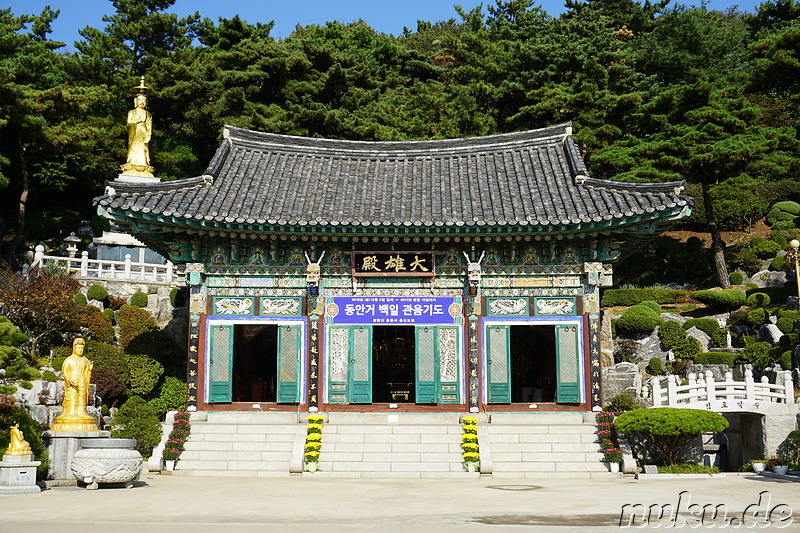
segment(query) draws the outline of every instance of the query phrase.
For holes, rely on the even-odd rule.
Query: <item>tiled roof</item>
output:
[[[105,195],[96,199],[94,203],[118,211],[138,212],[189,220],[239,224],[388,226],[554,226],[610,221],[629,217],[658,218],[692,204],[692,199],[682,194],[683,182],[655,184],[630,184],[589,178],[572,136],[569,123],[536,130],[474,138],[401,142],[375,142],[320,139],[288,136],[226,127],[222,143],[203,176],[169,182],[140,184],[111,181]]]

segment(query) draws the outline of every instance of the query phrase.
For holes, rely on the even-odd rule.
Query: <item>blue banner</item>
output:
[[[328,323],[343,324],[453,324],[462,313],[462,307],[455,297],[336,297],[328,299],[325,312]]]

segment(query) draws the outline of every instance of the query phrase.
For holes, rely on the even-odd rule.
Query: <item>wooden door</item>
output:
[[[210,327],[211,339],[209,347],[209,403],[229,403],[232,399],[234,336],[234,325],[218,325]]]
[[[488,390],[488,403],[511,403],[510,348],[510,326],[498,325],[491,325],[487,330],[487,362],[486,366]]]

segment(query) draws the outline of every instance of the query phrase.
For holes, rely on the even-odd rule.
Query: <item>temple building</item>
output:
[[[172,262],[184,265],[190,290],[188,364],[190,410],[457,411],[588,411],[600,404],[599,288],[612,284],[612,265],[635,240],[658,233],[666,223],[689,215],[693,199],[683,194],[684,182],[649,184],[615,182],[590,178],[571,134],[570,124],[536,130],[474,138],[405,142],[365,142],[287,136],[226,127],[222,142],[203,175],[174,181],[115,179],[95,201],[100,213]]]

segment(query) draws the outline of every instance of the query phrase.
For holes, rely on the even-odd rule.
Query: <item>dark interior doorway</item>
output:
[[[415,331],[413,326],[373,326],[372,352],[373,358],[373,402],[380,403],[415,403]]]
[[[278,334],[277,325],[267,325],[248,324],[234,326],[233,387],[232,396],[233,402],[276,402],[277,378],[277,338]]]
[[[555,327],[551,325],[511,325],[510,333],[511,402],[554,402],[557,381],[556,370],[556,352]]]

